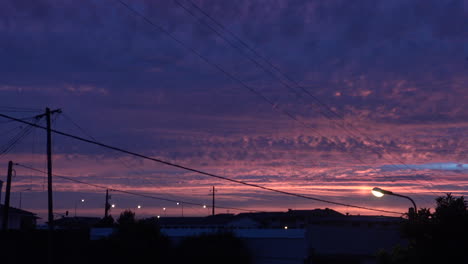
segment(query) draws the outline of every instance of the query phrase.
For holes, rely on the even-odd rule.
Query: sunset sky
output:
[[[369,191],[376,186],[413,197],[419,207],[434,207],[434,197],[450,192],[458,196],[468,195],[468,1],[412,0],[375,1],[317,0],[312,1],[246,0],[227,1],[201,0],[125,0],[129,7],[116,0],[5,0],[0,5],[0,113],[21,118],[42,114],[46,107],[63,109],[63,113],[55,115],[53,125],[55,129],[225,177],[326,200],[405,213],[411,204],[406,200],[395,197],[374,198]],[[90,183],[171,199],[211,205],[210,187],[217,186],[217,205],[262,211],[284,211],[290,209],[332,208],[343,213],[376,215],[381,213],[282,195],[196,174],[60,136],[53,135],[54,173]],[[10,141],[27,126],[0,118],[0,179],[5,181],[9,160],[42,170],[46,168],[45,130],[34,129],[5,154]],[[104,190],[54,177],[54,205],[56,214],[73,213],[76,204],[78,215],[103,216]],[[47,206],[46,179],[43,174],[15,166],[11,205],[18,208],[21,191],[23,209],[31,210],[45,219]],[[182,210],[176,204],[111,192],[114,217],[126,208],[136,210],[139,217],[163,214],[179,216]],[[184,215],[208,215],[209,209],[186,205]]]

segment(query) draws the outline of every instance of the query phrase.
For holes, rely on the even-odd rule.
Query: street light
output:
[[[181,208],[182,212],[181,210],[181,216],[183,217],[184,216],[184,212],[183,209],[184,211],[183,207],[184,209],[183,203],[176,202],[178,203],[175,203],[179,206],[180,204]]]
[[[379,198],[384,196],[383,190],[377,187],[376,187],[374,188],[373,188],[371,192],[372,192],[373,195]]]
[[[412,202],[415,213],[417,212],[417,209],[416,204],[413,199],[407,196],[394,193],[390,191],[386,190],[376,187],[374,187],[371,192],[372,192],[373,195],[380,198],[381,197],[382,197],[385,195],[391,195],[400,197],[405,198],[411,201]]]
[[[22,209],[22,192],[25,191],[31,191],[31,188],[27,188],[19,192],[19,209]]]
[[[77,215],[77,201],[75,201],[75,209],[74,207],[75,211],[74,209],[75,213],[74,211],[74,217],[78,216]],[[85,199],[80,199],[80,202],[83,203],[85,202]]]

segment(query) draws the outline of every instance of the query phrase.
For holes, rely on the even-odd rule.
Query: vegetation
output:
[[[219,263],[228,264],[247,264],[251,263],[251,257],[250,253],[242,241],[231,233],[227,233],[210,234],[203,234],[199,236],[186,238],[181,243],[176,249],[176,257],[177,263],[183,264],[188,263],[219,264]]]
[[[89,240],[89,230],[84,229],[58,230],[54,231],[54,244],[53,257],[54,263],[64,263],[79,264],[88,263],[92,264],[111,263],[115,264],[144,263],[158,264],[163,263],[179,263],[183,264],[192,263],[237,263],[250,264],[250,258],[246,248],[240,240],[231,234],[224,234],[205,235],[186,239],[176,246],[172,245],[167,237],[161,234],[156,219],[149,219],[137,220],[134,213],[130,211],[124,211],[115,223],[112,217],[104,218],[95,226],[102,227],[111,227],[115,228],[114,234],[108,238],[95,241]],[[26,231],[16,231],[0,232],[0,247],[3,252],[0,263],[5,264],[36,263],[40,264],[47,263],[48,255],[47,245],[48,237],[48,230],[30,230]]]
[[[402,233],[409,241],[408,247],[398,247],[389,253],[383,252],[379,254],[379,263],[383,264],[430,263],[468,263],[468,208],[467,201],[462,197],[456,198],[450,194],[436,199],[436,208],[434,213],[431,213],[429,209],[420,209],[417,214],[409,218],[409,221],[403,225]]]

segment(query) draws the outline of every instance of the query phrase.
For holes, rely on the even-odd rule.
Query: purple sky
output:
[[[242,43],[205,16],[187,0],[169,1],[127,1],[130,5],[183,43],[254,90],[256,94],[210,65],[114,0],[58,1],[35,0],[6,0],[0,9],[0,113],[26,118],[41,113],[9,112],[6,107],[31,108],[63,108],[54,123],[54,128],[137,152],[238,180],[339,202],[404,212],[409,205],[408,201],[390,197],[378,199],[370,195],[370,188],[377,186],[412,196],[421,207],[432,207],[436,196],[446,192],[468,194],[468,8],[468,1],[408,0],[380,1],[275,1],[269,0],[193,1],[205,12],[241,39]],[[216,185],[219,205],[259,210],[311,209],[329,207],[344,212],[371,214],[376,213],[275,194],[183,171],[54,135],[54,172],[84,181],[168,198],[210,204],[209,186]],[[87,202],[77,205],[80,215],[100,215],[104,197],[103,190],[58,179],[55,180],[55,205],[57,213],[74,210],[75,202],[85,197]],[[13,185],[12,204],[19,206],[19,191],[23,190],[22,206],[43,216],[46,209],[44,175],[17,167]],[[12,160],[44,170],[45,166],[45,132],[35,129],[8,153],[0,156],[0,165]],[[170,203],[113,193],[114,215],[125,209],[141,204],[140,216],[160,214],[162,206],[168,208],[166,214],[179,215],[179,208]],[[4,145],[19,132],[19,124],[0,121],[0,145]],[[205,209],[186,206],[186,214],[200,215],[209,213]],[[333,116],[323,105],[327,106],[344,118]],[[223,35],[217,35],[210,27]]]

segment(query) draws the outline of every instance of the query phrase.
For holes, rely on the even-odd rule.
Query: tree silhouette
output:
[[[110,215],[106,216],[108,217],[104,217],[94,226],[102,228],[107,227],[109,228],[114,226],[114,220],[112,216]]]
[[[448,193],[446,196],[436,198],[436,205],[435,212],[431,213],[429,209],[421,208],[416,215],[403,224],[402,233],[408,240],[409,244],[407,248],[397,247],[390,253],[380,253],[379,258],[379,262],[383,264],[406,263],[468,263],[468,206],[463,196],[457,198]]]
[[[134,212],[127,210],[122,212],[117,220],[116,230],[107,240],[96,241],[93,245],[94,254],[93,263],[112,263],[116,264],[143,263],[148,263],[148,259],[152,264],[161,263],[167,263],[167,259],[170,252],[170,245],[169,241],[165,236],[161,235],[159,227],[155,221],[149,220],[137,220]]]
[[[467,204],[463,196],[458,198],[453,197],[451,194],[448,194],[444,197],[439,197],[436,199],[437,205],[436,211],[434,215],[435,220],[440,223],[457,223],[464,220],[466,221],[468,215]]]
[[[135,213],[130,210],[125,210],[125,211],[121,213],[117,221],[117,222],[120,227],[124,227],[134,225],[136,222]]]
[[[240,264],[238,263],[247,264],[252,263],[251,254],[243,241],[231,233],[227,232],[221,232],[223,233],[203,234],[197,236],[185,238],[176,249],[175,264],[197,263],[210,264],[216,264],[220,263],[227,264]]]

